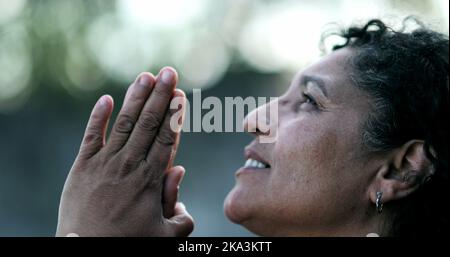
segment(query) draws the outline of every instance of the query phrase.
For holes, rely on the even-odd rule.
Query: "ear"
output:
[[[375,205],[378,191],[382,193],[381,202],[385,203],[390,201],[402,199],[415,191],[433,174],[434,170],[431,163],[427,157],[424,148],[424,140],[410,140],[402,146],[391,151],[383,162],[369,188],[369,197]]]

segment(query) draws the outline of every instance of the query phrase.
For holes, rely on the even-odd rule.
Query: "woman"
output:
[[[443,235],[448,229],[448,209],[445,199],[448,195],[448,104],[449,90],[448,67],[448,37],[423,27],[411,32],[395,32],[379,20],[373,20],[361,27],[353,27],[339,34],[347,40],[345,44],[334,47],[334,51],[295,76],[288,91],[277,100],[248,115],[245,128],[257,137],[262,134],[252,116],[271,105],[278,105],[278,126],[276,143],[260,144],[256,138],[245,150],[248,161],[236,174],[236,184],[225,200],[224,209],[228,218],[258,235],[275,236],[364,236],[372,232],[384,236],[412,236]],[[178,184],[185,171],[180,167],[171,167],[171,159],[176,149],[178,134],[169,130],[166,121],[171,114],[170,110],[162,117],[172,96],[185,97],[180,91],[174,91],[177,76],[172,69],[165,78],[165,70],[155,79],[149,74],[143,74],[130,88],[109,140],[105,143],[105,130],[112,108],[112,99],[105,97],[94,108],[80,152],[71,171],[62,196],[57,235],[76,233],[82,235],[188,235],[193,228],[193,221],[181,205],[175,204]],[[138,87],[143,78],[148,80],[142,87]]]

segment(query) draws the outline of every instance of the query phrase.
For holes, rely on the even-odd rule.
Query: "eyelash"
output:
[[[303,93],[303,96],[306,100],[302,103],[309,103],[317,107],[318,105],[316,101],[315,102],[314,98],[307,94]]]

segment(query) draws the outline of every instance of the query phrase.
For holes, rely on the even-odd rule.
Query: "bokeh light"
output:
[[[14,1],[6,0],[0,0],[0,25],[8,23],[9,21],[14,19],[15,18],[20,15],[23,9],[26,5],[27,0],[12,0]]]
[[[8,31],[5,31],[0,42],[0,51],[1,55],[0,62],[0,107],[2,102],[3,101],[10,100],[20,95],[29,85],[31,76],[32,64],[29,43],[26,30],[23,25],[17,24],[8,26]]]
[[[137,26],[144,30],[167,29],[185,27],[201,17],[205,13],[207,6],[207,1],[203,0],[193,0],[189,1],[181,0],[166,0],[162,1],[158,0],[117,0],[117,12],[119,17],[132,26]]]
[[[307,65],[320,56],[321,52],[318,46],[320,37],[330,22],[345,25],[375,17],[391,20],[396,23],[408,14],[415,14],[444,33],[448,33],[448,0],[425,1],[369,0],[272,1],[254,0],[218,1],[195,0],[191,1],[177,0],[118,0],[114,1],[58,0],[37,1],[15,0],[0,0],[0,83],[0,99],[4,100],[0,108],[8,108],[6,100],[18,97],[32,86],[28,84],[40,80],[55,81],[71,95],[79,95],[87,91],[102,90],[111,80],[116,85],[126,86],[142,71],[155,71],[170,64],[178,69],[181,77],[180,87],[188,92],[194,88],[214,87],[228,72],[244,67],[264,73],[292,73]]]

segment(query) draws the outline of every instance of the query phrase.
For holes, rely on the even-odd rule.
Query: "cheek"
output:
[[[281,129],[278,140],[275,146],[274,157],[276,165],[276,170],[280,169],[291,177],[303,176],[315,170],[327,170],[334,165],[337,157],[337,151],[340,145],[339,138],[335,129],[330,126],[308,123],[306,121],[298,120]]]
[[[339,180],[346,180],[340,172],[343,172],[339,166],[339,158],[338,151],[343,147],[336,130],[329,126],[320,126],[313,124],[306,124],[306,122],[295,122],[281,129],[278,140],[274,148],[274,154],[275,166],[270,183],[270,191],[278,192],[272,195],[278,199],[271,201],[279,203],[278,209],[283,209],[286,216],[285,219],[290,219],[294,217],[303,217],[305,221],[309,219],[309,215],[312,218],[317,216],[318,211],[329,207],[330,203],[334,201],[339,190]]]
[[[291,121],[280,125],[278,139],[274,146],[273,153],[274,167],[270,182],[268,191],[274,192],[272,202],[277,204],[277,210],[283,210],[283,220],[302,220],[303,224],[314,225],[317,220],[332,224],[334,217],[345,217],[345,211],[350,209],[358,200],[355,196],[360,194],[355,192],[362,179],[354,174],[362,174],[356,158],[358,151],[358,133],[356,122],[351,123],[349,119],[341,119],[330,116],[310,117]],[[342,199],[346,199],[345,204],[342,204]]]

